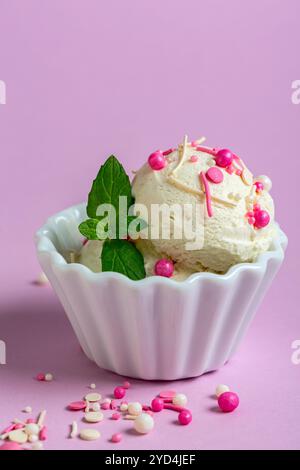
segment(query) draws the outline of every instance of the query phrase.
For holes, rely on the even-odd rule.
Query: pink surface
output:
[[[21,408],[31,404],[35,413],[45,407],[48,411],[46,422],[49,436],[44,448],[119,448],[183,449],[280,448],[300,448],[300,367],[291,363],[291,342],[300,338],[298,271],[300,266],[297,247],[299,238],[299,135],[300,107],[291,103],[291,82],[299,78],[299,55],[296,50],[300,40],[298,0],[204,1],[192,0],[184,4],[178,1],[139,0],[100,2],[95,0],[33,1],[2,0],[0,20],[0,77],[7,85],[7,104],[0,106],[1,204],[0,339],[7,341],[7,365],[0,365],[0,426],[4,429],[14,417],[22,417]],[[99,369],[82,354],[62,309],[50,288],[39,288],[30,283],[39,273],[32,237],[47,216],[84,199],[101,162],[113,151],[129,170],[136,168],[157,148],[166,149],[181,141],[185,132],[193,139],[207,135],[208,145],[230,148],[244,159],[256,174],[268,174],[272,180],[278,220],[288,235],[290,242],[285,262],[236,357],[221,370],[196,379],[173,383],[149,383],[132,380],[126,399],[150,403],[154,395],[165,387],[186,393],[193,416],[192,424],[184,428],[174,423],[177,417],[171,410],[155,415],[156,427],[150,435],[135,437],[130,422],[109,420],[94,426],[102,430],[102,440],[87,443],[66,438],[74,413],[65,409],[69,402],[81,399],[91,382],[95,382],[103,395],[110,394],[124,379]],[[216,412],[216,400],[211,397],[217,383],[225,383],[240,395],[240,407],[229,415]],[[33,380],[38,372],[52,372],[56,379],[50,383]],[[111,434],[124,432],[122,443],[109,443]]]

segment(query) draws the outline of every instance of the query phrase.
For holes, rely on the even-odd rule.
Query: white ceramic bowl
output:
[[[287,245],[287,238],[278,226],[278,235],[269,251],[261,255],[255,263],[245,263],[234,266],[224,275],[205,273],[194,274],[182,283],[166,278],[155,276],[135,282],[120,274],[111,272],[93,273],[86,267],[77,263],[68,264],[61,254],[66,250],[79,250],[82,244],[82,238],[77,228],[79,223],[86,218],[85,203],[65,210],[49,218],[47,222],[36,234],[38,258],[43,269],[62,303],[85,354],[99,366],[125,376],[145,379],[170,380],[198,376],[206,372],[218,369],[231,358],[241,340],[261,301],[284,258],[284,251]]]

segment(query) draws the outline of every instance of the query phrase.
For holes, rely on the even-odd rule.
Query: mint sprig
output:
[[[97,209],[100,204],[111,204],[115,207],[118,216],[119,200],[119,196],[125,196],[127,199],[127,209],[132,205],[134,201],[132,196],[130,180],[123,167],[119,162],[114,155],[111,155],[101,167],[94,181],[93,182],[91,190],[88,196],[87,213],[89,217],[95,219],[99,218],[97,215]]]
[[[126,240],[107,240],[104,243],[101,256],[102,267],[102,271],[111,271],[123,274],[133,280],[139,280],[145,278],[146,273],[145,272],[143,256],[133,243]]]
[[[115,156],[111,155],[101,167],[92,185],[88,198],[87,213],[90,218],[82,222],[79,226],[79,230],[83,236],[90,240],[105,240],[103,246],[101,257],[102,267],[102,271],[112,271],[121,273],[134,280],[144,279],[145,275],[144,261],[142,255],[133,243],[123,238],[122,232],[127,229],[127,235],[130,234],[130,225],[133,220],[136,232],[144,229],[147,225],[144,220],[136,216],[128,216],[128,210],[134,202],[131,191],[131,186],[129,178],[123,167],[118,161]],[[109,233],[105,231],[108,223],[105,215],[98,216],[98,208],[103,204],[109,204],[115,207],[117,228],[116,233],[117,239],[109,239]],[[126,220],[121,220],[119,228],[119,196],[125,196],[126,206]]]

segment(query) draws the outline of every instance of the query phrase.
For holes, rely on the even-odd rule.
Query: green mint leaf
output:
[[[145,278],[146,274],[145,272],[143,256],[133,243],[126,240],[107,240],[104,243],[101,255],[102,271],[111,271],[123,274],[133,280],[139,280]]]
[[[106,218],[101,221],[97,219],[87,219],[78,226],[79,230],[81,234],[85,237],[90,240],[103,240],[107,238],[108,236],[108,232],[106,231],[107,223]]]
[[[118,216],[119,206],[119,196],[125,196],[127,199],[127,209],[133,204],[133,198],[131,192],[131,186],[129,178],[124,169],[115,156],[111,155],[101,167],[96,178],[93,182],[91,190],[88,197],[87,212],[88,216],[93,219],[99,218],[97,215],[97,209],[100,204],[110,204],[114,206]]]

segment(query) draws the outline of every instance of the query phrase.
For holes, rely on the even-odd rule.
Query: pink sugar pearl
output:
[[[151,403],[151,409],[155,412],[160,412],[164,407],[164,400],[161,398],[156,397],[156,398],[153,399]]]
[[[218,398],[218,404],[220,408],[223,412],[231,412],[235,410],[238,407],[239,403],[239,398],[237,394],[233,392],[228,391],[221,394]]]
[[[101,405],[101,409],[106,410],[110,409],[110,404],[108,403],[102,403]]]
[[[114,390],[114,397],[117,399],[121,399],[125,396],[126,392],[125,388],[121,387],[116,387]]]
[[[129,381],[125,381],[123,384],[123,388],[125,389],[129,389],[131,384],[130,383]]]
[[[166,160],[163,154],[160,150],[158,150],[150,155],[148,159],[148,163],[151,168],[156,171],[162,170],[166,165]]]
[[[256,211],[255,212],[255,222],[254,226],[259,229],[263,228],[269,224],[270,220],[270,216],[267,211],[263,210],[258,210]]]
[[[40,381],[44,381],[45,379],[45,374],[41,373],[38,373],[36,377],[37,380]]]
[[[220,167],[226,168],[226,167],[230,166],[233,160],[233,156],[232,152],[228,149],[220,149],[217,153],[215,160],[216,160],[216,164]]]
[[[262,182],[257,181],[257,182],[254,183],[254,184],[256,187],[256,191],[259,192],[263,190],[264,188],[264,186]]]
[[[183,410],[179,413],[178,418],[178,420],[181,425],[188,425],[192,420],[192,415],[190,411],[188,410]]]
[[[111,440],[114,443],[119,443],[122,439],[122,434],[120,433],[116,433],[112,435]]]
[[[155,274],[159,276],[170,277],[173,275],[174,269],[174,265],[172,261],[168,259],[163,258],[163,259],[158,260],[155,265]]]

